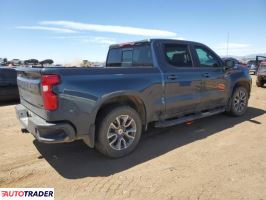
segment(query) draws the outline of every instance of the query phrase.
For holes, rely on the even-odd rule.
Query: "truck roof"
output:
[[[121,43],[110,45],[109,49],[110,48],[114,48],[125,47],[129,47],[135,45],[143,44],[146,43],[150,43],[154,41],[169,42],[177,41],[188,44],[188,43],[193,44],[197,44],[204,45],[202,44],[197,42],[185,40],[169,39],[148,39],[144,40],[136,41]]]

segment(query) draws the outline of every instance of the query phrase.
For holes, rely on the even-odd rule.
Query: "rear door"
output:
[[[165,118],[170,118],[177,117],[195,112],[195,110],[200,102],[201,78],[201,74],[193,70],[193,64],[194,66],[190,50],[189,45],[184,42],[180,41],[174,41],[176,42],[164,43],[162,45],[162,61],[164,58],[164,63],[162,69],[165,82],[165,96],[164,98],[166,110],[165,114]]]
[[[222,61],[219,58],[212,50],[207,47],[203,45],[193,45],[193,52],[196,58],[196,62],[195,71],[201,74],[202,84],[201,98],[201,102],[198,107],[198,111],[206,110],[211,109],[222,106],[226,105],[228,87],[229,87],[225,74]]]

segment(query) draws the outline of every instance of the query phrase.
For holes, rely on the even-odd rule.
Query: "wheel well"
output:
[[[133,96],[117,96],[119,97],[114,97],[110,99],[103,103],[97,113],[96,118],[95,124],[98,124],[96,123],[100,121],[99,120],[106,111],[112,108],[122,106],[129,106],[134,109],[139,113],[142,123],[145,127],[146,123],[146,110],[144,104],[140,98]]]
[[[250,86],[248,82],[244,81],[239,81],[241,82],[237,82],[234,87],[232,92],[238,87],[242,86],[243,87],[247,89],[249,97],[250,95]]]

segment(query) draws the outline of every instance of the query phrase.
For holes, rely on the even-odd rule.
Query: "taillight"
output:
[[[60,82],[60,77],[57,75],[44,75],[41,77],[41,81],[42,93],[43,99],[44,109],[52,111],[52,110],[56,110],[58,107],[58,100],[57,95],[53,92],[52,87]]]

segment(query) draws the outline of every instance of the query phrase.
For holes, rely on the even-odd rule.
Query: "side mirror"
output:
[[[225,70],[226,69],[230,69],[234,67],[235,65],[234,61],[230,60],[226,60],[224,63]]]

